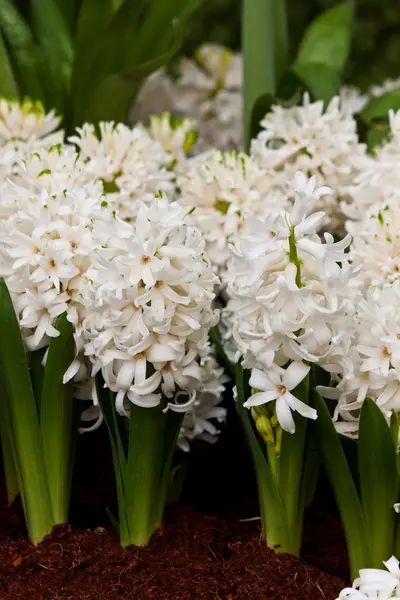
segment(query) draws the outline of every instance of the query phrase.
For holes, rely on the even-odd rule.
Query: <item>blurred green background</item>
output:
[[[400,0],[356,0],[356,18],[351,58],[346,71],[346,80],[364,89],[372,83],[379,83],[386,78],[400,77]],[[191,21],[188,28],[184,48],[185,54],[192,54],[195,48],[204,41],[220,43],[234,49],[240,48],[240,20],[241,0],[204,0],[203,7]],[[336,4],[338,0],[287,0],[291,45],[295,48],[305,28],[312,18],[324,10]]]

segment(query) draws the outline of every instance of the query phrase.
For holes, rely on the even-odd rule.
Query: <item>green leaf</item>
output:
[[[18,88],[16,80],[13,71],[8,52],[4,44],[3,36],[0,33],[0,96],[7,98],[17,98],[18,94]]]
[[[244,109],[245,149],[249,148],[251,138],[252,118],[256,102],[261,98],[267,96],[273,97],[276,92],[275,55],[274,24],[274,11],[273,0],[245,0],[242,4],[243,9],[242,22],[243,76]]]
[[[297,550],[296,555],[300,553],[304,506],[300,501],[302,494],[302,488],[308,420],[295,413],[294,417],[296,429],[294,435],[283,431],[281,447],[281,452],[279,458],[278,488],[286,511],[288,522],[288,527],[293,539],[297,540],[296,541]],[[309,376],[299,384],[299,385],[293,393],[295,397],[307,404],[309,395]]]
[[[286,0],[272,0],[273,4],[274,41],[274,47],[275,69],[276,80],[278,83],[289,64],[289,41],[288,22]]]
[[[260,506],[263,528],[267,538],[268,546],[280,552],[292,552],[291,535],[288,524],[286,512],[278,489],[274,478],[265,456],[260,438],[256,433],[252,424],[250,411],[243,406],[245,401],[250,395],[250,390],[246,381],[245,383],[243,370],[240,364],[236,364],[236,382],[238,398],[237,406],[249,447],[251,452],[256,473],[259,494]]]
[[[125,509],[125,490],[124,481],[126,470],[126,461],[118,425],[117,417],[115,407],[115,400],[114,396],[110,390],[104,386],[104,381],[100,373],[96,378],[96,385],[99,404],[108,430],[113,459],[114,471],[116,482],[118,504],[119,520],[118,528],[120,535],[120,543],[124,547],[130,544],[130,538],[128,524]]]
[[[1,386],[4,392],[1,396],[1,401],[7,404],[9,411],[11,428],[15,446],[21,479],[20,489],[23,494],[25,513],[29,535],[32,542],[37,545],[51,530],[53,524],[50,497],[46,477],[46,469],[38,418],[25,351],[17,318],[15,314],[11,298],[4,280],[0,278],[0,329],[2,333],[0,337],[0,372]]]
[[[32,386],[37,408],[38,415],[40,415],[40,408],[42,392],[43,381],[44,373],[44,368],[42,364],[45,353],[47,349],[43,348],[38,350],[31,352],[30,361],[30,371]]]
[[[82,9],[80,8],[81,0],[54,0],[66,23],[72,36],[75,34],[76,22],[78,16],[78,12]]]
[[[74,89],[81,84],[85,84],[84,78],[89,75],[88,70],[99,43],[107,29],[115,12],[113,0],[83,0],[78,19],[77,27],[77,31],[74,44],[75,50],[75,55],[73,71],[74,81]]]
[[[391,415],[390,422],[390,430],[392,438],[392,441],[396,452],[397,452],[399,444],[399,423],[397,413],[393,410]]]
[[[292,67],[292,71],[294,74],[303,85],[305,89],[309,91],[314,100],[322,100],[327,104],[332,98],[334,96],[338,94],[340,89],[340,78],[337,72],[330,67],[322,63],[312,63],[296,64]]]
[[[83,107],[83,114],[80,119],[92,122],[96,122],[108,119],[123,122],[127,120],[128,113],[134,98],[139,89],[142,82],[146,76],[170,60],[175,54],[180,46],[182,41],[181,30],[176,26],[174,31],[175,37],[168,51],[164,54],[147,62],[132,68],[128,71],[115,74],[108,77],[96,88],[89,101],[86,107]]]
[[[158,508],[160,476],[162,472],[164,451],[166,416],[163,412],[161,406],[150,408],[143,408],[132,404],[130,411],[129,447],[126,474],[124,480],[125,490],[124,501],[130,536],[130,543],[140,547],[147,544],[151,536],[157,528],[159,516]]]
[[[174,0],[164,0],[161,2],[153,1],[140,27],[137,32],[137,36],[131,45],[129,60],[130,64],[140,64],[165,52],[165,47],[169,44],[170,28],[178,21],[182,26],[190,15],[202,4],[203,0]]]
[[[308,65],[312,63],[322,64],[334,71],[338,74],[342,73],[346,64],[350,50],[351,34],[354,10],[353,2],[349,0],[338,5],[326,11],[317,17],[309,26],[301,42],[295,62],[295,66],[304,65]]]
[[[45,63],[46,75],[47,100],[50,105],[55,107],[63,113],[67,105],[71,82],[73,58],[73,48],[71,35],[67,24],[62,13],[54,0],[31,0],[32,23],[34,32],[42,49]]]
[[[73,389],[72,380],[64,385],[63,380],[64,375],[74,358],[74,349],[73,326],[67,319],[66,312],[57,318],[54,326],[61,334],[57,337],[51,339],[44,371],[40,409],[40,426],[42,437],[54,520],[55,524],[67,523],[70,492],[70,469],[72,433]]]
[[[19,13],[13,4],[11,0],[0,0],[0,28],[8,45],[12,59],[14,65],[21,94],[28,96],[34,100],[45,101],[45,94],[43,84],[42,58],[38,47],[28,26]]]
[[[95,6],[91,4],[86,6],[87,13],[82,15],[83,21],[79,24],[80,31],[75,66],[73,92],[74,109],[73,114],[73,124],[77,125],[86,119],[94,121],[98,120],[97,116],[90,117],[92,111],[101,115],[101,119],[125,120],[120,118],[121,109],[118,114],[107,111],[119,104],[127,105],[126,90],[129,76],[128,71],[129,57],[136,38],[141,3],[130,0],[125,0],[110,21],[110,7],[105,9],[104,18],[104,27],[100,24],[100,34],[91,33],[89,37],[90,48],[83,37],[88,30]],[[94,100],[93,96],[100,87],[99,94],[104,93],[111,94],[104,82],[108,79],[108,87],[116,86],[114,99],[107,98]],[[124,73],[122,85],[115,73]],[[118,103],[118,97],[121,92],[125,97]],[[87,109],[92,98],[93,109]],[[81,68],[78,63],[81,58],[83,62]],[[97,17],[94,25],[98,24]],[[87,58],[83,55],[87,52]]]
[[[392,556],[395,525],[395,512],[392,507],[397,500],[399,484],[396,466],[396,453],[390,429],[379,407],[370,398],[366,398],[363,404],[360,417],[358,449],[359,453],[360,484],[362,505],[368,531],[372,554],[372,563],[368,567],[380,568],[385,557]]]
[[[388,114],[390,109],[396,111],[400,109],[400,89],[396,89],[386,93],[379,97],[373,98],[369,102],[360,113],[361,118],[365,121],[372,121],[378,119],[388,121]]]
[[[312,403],[318,414],[318,418],[311,423],[315,436],[316,442],[322,458],[323,464],[333,490],[340,513],[346,537],[352,579],[357,578],[359,569],[371,566],[372,557],[368,533],[361,505],[353,479],[338,435],[333,424],[331,417],[324,401],[314,388],[311,393]]]
[[[18,467],[15,447],[10,419],[5,404],[4,400],[0,400],[0,438],[6,486],[8,503],[9,507],[13,503],[19,492],[20,483],[19,485],[20,476],[18,472]]]
[[[368,132],[366,138],[368,152],[373,154],[376,147],[381,146],[385,141],[390,139],[391,132],[388,125],[385,126],[379,125],[377,126],[373,126]]]

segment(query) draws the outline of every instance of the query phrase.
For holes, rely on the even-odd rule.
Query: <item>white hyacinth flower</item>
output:
[[[350,237],[336,243],[329,233],[322,239],[317,233],[326,214],[313,211],[320,198],[326,194],[326,188],[316,188],[315,178],[308,179],[299,171],[289,186],[296,201],[291,209],[271,212],[266,219],[247,218],[245,232],[231,249],[232,258],[228,265],[227,278],[230,282],[227,291],[230,299],[224,313],[228,319],[228,337],[233,337],[239,355],[243,356],[243,366],[252,370],[251,381],[254,388],[261,391],[247,400],[246,406],[256,406],[271,402],[275,403],[278,420],[283,429],[293,432],[294,424],[290,410],[295,410],[309,418],[315,418],[315,412],[300,401],[296,402],[290,393],[307,375],[309,368],[305,363],[316,363],[331,374],[341,370],[351,343],[351,324],[354,313],[354,301],[358,294],[357,287],[350,285],[353,274],[346,251],[350,243]],[[303,378],[291,377],[294,373],[301,374]]]
[[[354,582],[352,588],[346,588],[341,591],[337,600],[379,600],[400,599],[400,574],[399,561],[393,556],[388,560],[383,563],[387,570],[381,569],[360,569],[359,576]]]

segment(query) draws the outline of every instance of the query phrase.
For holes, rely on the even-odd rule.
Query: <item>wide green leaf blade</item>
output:
[[[161,406],[150,408],[139,407],[132,404],[130,412],[129,448],[125,481],[125,508],[130,534],[130,543],[139,546],[146,545],[157,527],[159,516],[158,509],[160,476],[162,472],[165,434],[166,416],[163,412]]]
[[[396,452],[393,443],[390,429],[381,411],[374,401],[367,397],[363,404],[360,417],[358,449],[359,455],[360,484],[362,505],[371,546],[372,560],[371,567],[379,568],[384,560],[392,555],[395,525],[395,513],[393,506],[397,500],[399,485],[396,463]]]
[[[18,88],[17,84],[8,53],[4,43],[3,37],[0,33],[0,96],[7,98],[18,98]]]
[[[73,57],[73,49],[72,38],[67,24],[62,13],[54,0],[31,0],[31,8],[33,29],[43,54],[46,73],[45,81],[47,92],[48,103],[56,108],[61,112],[65,110],[71,85]]]
[[[292,68],[292,72],[309,92],[314,100],[322,100],[327,104],[332,98],[334,96],[338,94],[340,89],[340,78],[337,72],[327,65],[320,63],[309,63],[305,64],[295,64]]]
[[[388,120],[388,114],[390,109],[396,111],[400,109],[400,89],[396,89],[386,93],[381,96],[371,99],[363,109],[360,114],[361,118],[365,121],[372,121],[376,119],[383,120]]]
[[[157,56],[165,52],[165,46],[168,42],[170,28],[177,20],[182,25],[193,12],[202,4],[203,0],[174,0],[164,0],[160,2],[153,0],[144,18],[135,38],[131,40],[131,47],[128,51],[129,57],[129,61],[133,64],[139,64]]]
[[[54,0],[64,19],[72,36],[73,34],[74,36],[78,14],[81,9],[81,0]]]
[[[181,44],[182,40],[181,32],[180,28],[175,27],[174,31],[175,36],[168,51],[164,54],[143,64],[131,68],[127,71],[117,73],[106,78],[102,82],[95,90],[86,106],[83,109],[83,113],[76,113],[76,123],[83,121],[97,122],[103,120],[111,119],[116,121],[125,122],[127,119],[128,113],[134,98],[139,89],[142,82],[146,76],[170,60],[174,56]]]
[[[353,1],[349,0],[338,5],[326,11],[317,17],[309,26],[301,42],[295,62],[296,65],[302,65],[312,63],[316,63],[323,64],[335,71],[339,74],[343,72],[345,66],[349,55],[350,47],[352,26],[354,10]]]
[[[35,544],[41,541],[51,530],[53,525],[51,504],[46,475],[46,469],[38,418],[24,346],[11,298],[4,280],[0,278],[0,329],[2,333],[0,337],[0,372],[1,386],[4,392],[1,396],[1,401],[7,403],[21,479],[20,489],[23,494],[25,513],[30,539]]]
[[[324,468],[327,474],[335,496],[344,529],[347,543],[352,580],[356,578],[360,568],[369,568],[372,563],[372,557],[368,533],[359,497],[338,435],[336,431],[326,404],[317,391],[313,389],[311,393],[312,403],[318,414],[318,418],[312,422],[312,426],[318,448],[322,458]]]
[[[12,61],[15,66],[16,77],[18,82],[21,94],[28,96],[34,100],[45,101],[45,93],[43,83],[43,70],[42,59],[40,51],[28,26],[21,16],[11,0],[0,0],[0,28],[10,50]]]
[[[274,11],[273,0],[245,0],[242,4],[243,9],[242,24],[243,75],[244,113],[243,117],[245,133],[245,149],[249,148],[251,136],[252,116],[256,102],[262,97],[275,95],[276,89],[275,56],[274,25]]]
[[[63,377],[74,358],[74,349],[73,326],[67,319],[66,312],[56,319],[54,327],[61,333],[58,337],[52,338],[50,343],[43,377],[40,410],[40,425],[45,455],[46,467],[55,524],[67,523],[68,514],[70,491],[70,469],[72,433],[71,429],[73,406],[73,381],[63,384]]]
[[[17,456],[13,436],[11,418],[10,420],[5,402],[5,399],[0,399],[0,439],[7,493],[8,505],[12,504],[19,492],[20,484],[20,474],[18,471],[19,467],[17,461]],[[0,394],[4,393],[0,389]]]
[[[94,53],[98,47],[98,45],[107,29],[115,12],[113,0],[83,0],[78,19],[76,36],[74,44],[75,54],[73,72],[74,82],[74,88],[81,84],[85,84],[84,78],[91,75],[88,72]]]
[[[238,398],[237,407],[241,419],[248,444],[251,452],[256,473],[260,504],[261,515],[263,524],[263,528],[267,535],[267,542],[269,546],[280,552],[292,552],[291,535],[288,525],[287,517],[284,506],[275,481],[267,460],[261,446],[260,440],[255,431],[251,422],[251,413],[243,406],[250,393],[248,382],[244,378],[244,373],[240,364],[236,364],[236,382]]]

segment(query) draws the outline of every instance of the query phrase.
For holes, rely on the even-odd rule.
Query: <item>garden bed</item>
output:
[[[104,599],[110,600],[118,598],[170,600],[208,599],[233,600],[247,599],[334,600],[349,579],[346,553],[339,519],[332,513],[328,495],[316,499],[315,506],[308,510],[302,560],[288,555],[277,555],[265,546],[261,537],[260,521],[241,520],[257,516],[257,501],[251,467],[233,421],[227,429],[224,442],[212,448],[200,445],[194,450],[181,505],[167,509],[164,526],[145,549],[121,549],[117,534],[113,532],[103,507],[115,505],[111,465],[107,461],[107,440],[104,430],[80,439],[78,470],[75,477],[71,511],[71,526],[59,528],[36,549],[28,542],[22,512],[18,503],[9,510],[3,497],[0,512],[0,600]],[[222,467],[229,451],[241,463],[234,486],[225,484],[231,475]],[[199,466],[204,463],[204,453],[212,453],[213,460],[208,460],[208,472]],[[206,493],[207,488],[217,490],[216,496]]]

